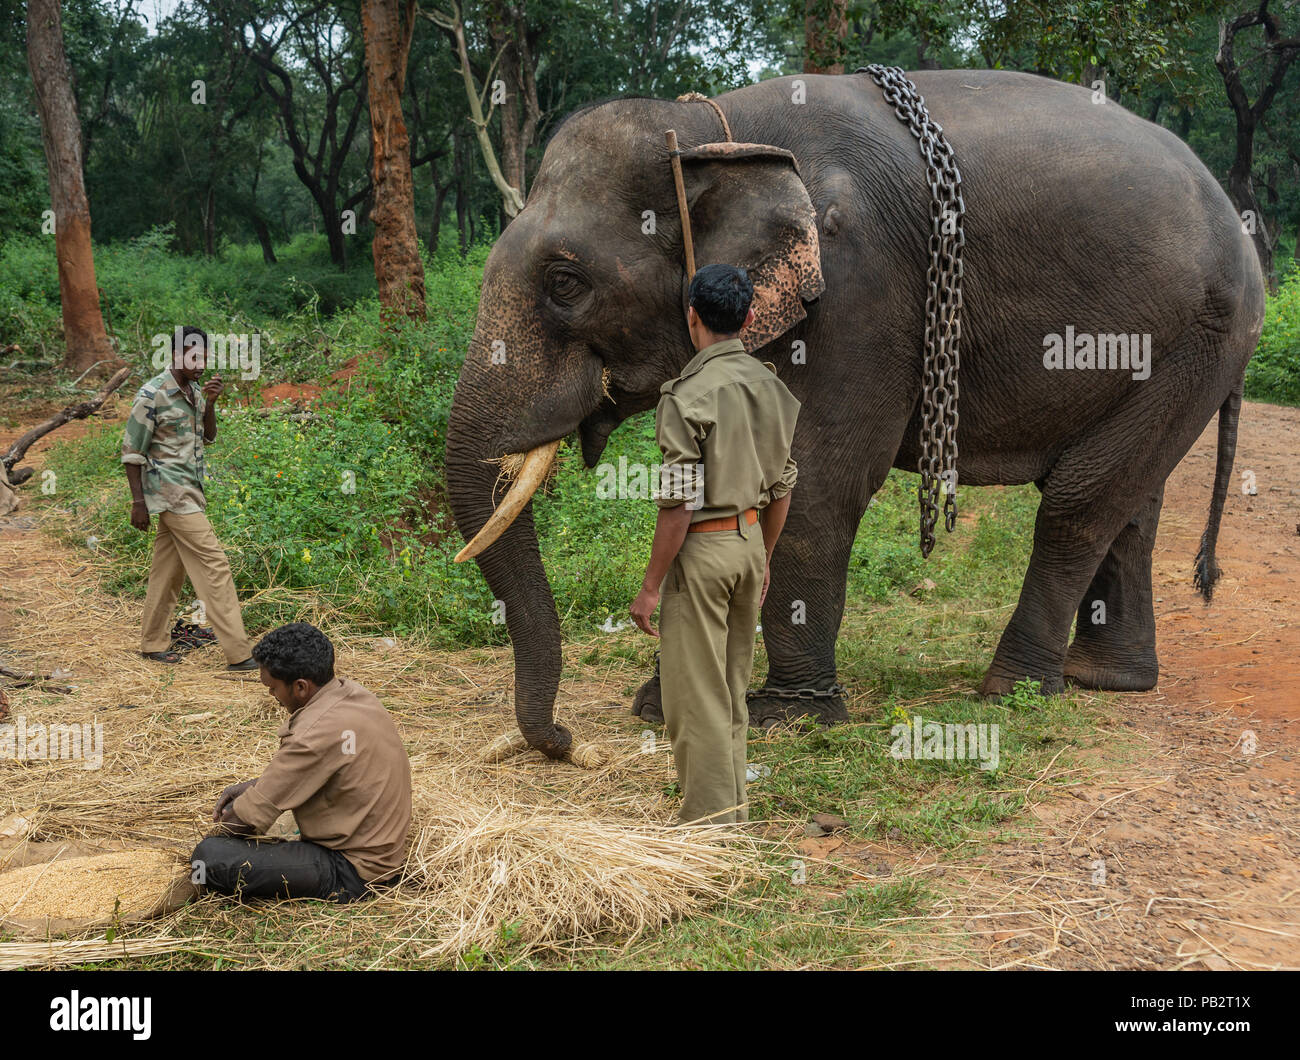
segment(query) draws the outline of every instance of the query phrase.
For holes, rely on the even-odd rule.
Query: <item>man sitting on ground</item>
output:
[[[192,854],[193,881],[219,893],[247,898],[308,898],[349,902],[365,896],[367,887],[393,878],[403,866],[411,808],[410,764],[395,725],[379,699],[357,683],[334,675],[334,650],[326,635],[308,623],[295,622],[271,631],[252,650],[263,684],[290,715],[279,730],[280,746],[261,777],[230,786],[221,793],[212,818],[223,827],[199,843]],[[263,834],[285,810],[293,810],[302,841],[268,841]]]

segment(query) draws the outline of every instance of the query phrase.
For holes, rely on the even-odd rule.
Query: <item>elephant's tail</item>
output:
[[[1242,396],[1242,384],[1240,380],[1219,409],[1217,451],[1215,478],[1208,520],[1195,561],[1194,585],[1201,593],[1207,603],[1211,601],[1215,584],[1222,573],[1216,561],[1215,549],[1235,457],[1238,422]]]

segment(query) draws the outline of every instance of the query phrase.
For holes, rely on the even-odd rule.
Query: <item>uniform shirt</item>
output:
[[[279,728],[280,747],[260,778],[233,801],[232,810],[243,821],[263,834],[284,811],[293,810],[302,838],[342,853],[365,881],[387,878],[402,867],[411,812],[410,762],[395,725],[381,702],[370,692],[349,678],[334,678]]]
[[[795,484],[798,471],[790,450],[800,404],[776,375],[774,367],[746,353],[742,340],[734,337],[701,349],[678,376],[663,385],[656,415],[656,439],[663,454],[660,489],[655,501],[659,507],[696,506],[690,522],[737,515],[752,507],[760,509],[789,492]]]
[[[191,384],[189,396],[168,368],[144,384],[138,392],[125,427],[121,463],[142,465],[141,483],[147,510],[151,515],[166,511],[184,515],[205,511],[203,421],[206,403],[200,388]]]

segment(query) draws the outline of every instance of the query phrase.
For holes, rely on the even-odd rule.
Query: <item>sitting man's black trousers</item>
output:
[[[199,842],[192,855],[192,877],[195,883],[223,894],[241,898],[316,899],[347,903],[366,896],[367,888],[348,859],[340,852],[303,839],[290,841],[217,836],[210,836]]]

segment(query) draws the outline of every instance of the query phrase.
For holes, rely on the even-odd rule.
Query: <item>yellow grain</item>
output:
[[[154,850],[137,850],[69,859],[11,870],[0,875],[0,916],[27,919],[97,919],[112,916],[116,905],[121,915],[146,913],[156,905],[180,872],[175,854]]]

